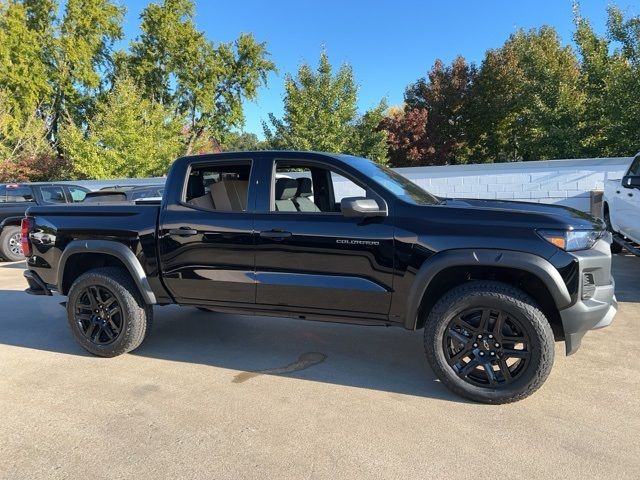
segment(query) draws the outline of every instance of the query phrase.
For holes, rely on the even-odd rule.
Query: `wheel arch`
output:
[[[57,286],[60,293],[66,295],[75,278],[91,269],[106,266],[117,266],[125,269],[134,281],[146,304],[156,304],[157,302],[141,264],[133,252],[123,244],[118,242],[105,240],[91,240],[83,241],[77,240],[69,243],[61,256],[58,268]]]
[[[546,315],[556,335],[561,338],[563,334],[559,310],[571,304],[571,296],[559,272],[544,258],[528,253],[488,249],[466,250],[468,249],[442,251],[424,262],[417,274],[407,302],[407,315],[405,319],[405,328],[414,330],[423,327],[426,317],[439,298],[447,291],[462,283],[472,280],[496,280],[518,287],[534,299]]]
[[[24,218],[24,216],[15,216],[11,217],[8,217],[4,219],[0,223],[0,231],[4,228],[10,226],[15,226],[20,227],[22,218]]]

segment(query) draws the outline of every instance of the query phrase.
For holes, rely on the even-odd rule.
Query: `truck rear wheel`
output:
[[[6,260],[11,261],[17,261],[24,260],[24,256],[22,250],[20,237],[21,233],[20,228],[16,226],[7,226],[2,229],[2,233],[0,235],[0,256]]]
[[[532,298],[520,290],[509,285],[493,281],[473,281],[452,289],[441,298],[432,309],[425,324],[424,343],[427,357],[434,371],[443,383],[454,392],[466,398],[483,403],[500,404],[517,401],[530,395],[542,385],[550,373],[554,358],[554,337],[549,323]]]
[[[133,280],[125,270],[115,267],[105,267],[89,271],[78,277],[71,287],[68,294],[67,311],[68,321],[73,335],[83,348],[97,356],[112,357],[134,350],[141,344],[151,328],[153,311],[151,306],[145,304]]]

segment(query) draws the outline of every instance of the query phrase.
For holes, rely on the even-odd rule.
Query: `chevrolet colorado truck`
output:
[[[435,197],[396,172],[365,159],[338,154],[261,151],[182,157],[171,166],[162,201],[31,207],[22,223],[22,244],[27,261],[28,294],[49,295],[54,291],[67,296],[66,308],[71,332],[82,347],[96,355],[112,357],[138,348],[150,331],[154,305],[178,304],[206,310],[424,330],[426,356],[438,378],[453,391],[477,402],[502,403],[520,400],[538,389],[549,375],[554,359],[554,340],[564,340],[567,355],[577,351],[585,331],[609,325],[617,310],[611,267],[610,236],[602,222],[576,210],[555,206],[504,201],[444,199]]]
[[[83,187],[73,185],[49,183],[11,183],[7,184],[0,184],[0,257],[9,261],[18,261],[24,259],[21,249],[20,238],[20,223],[26,211],[30,206],[46,204],[62,204],[82,201],[89,190]]]
[[[605,182],[603,209],[603,215],[608,229],[613,235],[612,252],[619,253],[624,249],[640,257],[640,154],[638,154],[631,163],[627,171],[621,180],[609,180]]]

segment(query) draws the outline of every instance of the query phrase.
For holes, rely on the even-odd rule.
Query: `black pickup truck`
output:
[[[424,329],[424,346],[431,366],[443,383],[462,396],[481,402],[504,403],[524,398],[540,387],[550,373],[554,357],[554,339],[565,341],[567,355],[577,351],[585,331],[609,325],[617,310],[611,271],[610,235],[600,221],[578,211],[557,206],[502,201],[439,199],[395,172],[363,158],[310,152],[244,152],[179,158],[170,169],[162,202],[31,207],[22,223],[22,241],[27,261],[28,293],[50,296],[53,290],[69,297],[66,306],[71,332],[84,348],[97,355],[111,357],[136,349],[150,331],[153,305],[178,304],[208,310],[371,325],[398,326],[411,330]]]
[[[51,183],[10,183],[8,184],[0,184],[0,257],[10,261],[17,261],[23,259],[20,242],[20,223],[28,207],[36,205],[70,203],[82,201],[89,190],[81,186]]]

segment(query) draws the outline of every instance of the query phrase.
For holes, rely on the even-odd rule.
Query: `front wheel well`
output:
[[[122,269],[129,275],[131,275],[125,264],[116,256],[108,254],[91,252],[85,253],[76,253],[68,257],[65,263],[62,281],[60,287],[60,293],[66,295],[74,281],[81,275],[92,269],[107,267],[117,267]]]
[[[466,282],[477,280],[489,280],[498,281],[518,288],[534,299],[548,320],[557,340],[565,337],[559,312],[548,289],[542,280],[529,272],[515,268],[476,266],[458,266],[447,268],[439,272],[430,281],[423,295],[418,312],[416,329],[423,328],[430,311],[439,299],[448,291]]]

